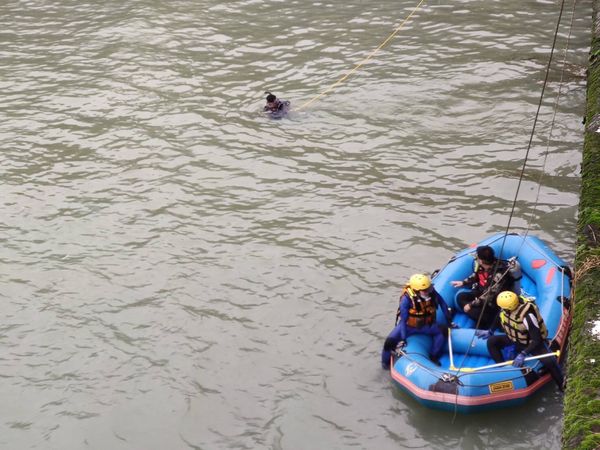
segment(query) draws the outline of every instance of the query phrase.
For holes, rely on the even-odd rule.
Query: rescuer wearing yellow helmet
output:
[[[538,355],[549,353],[545,341],[548,335],[547,329],[539,310],[534,302],[524,297],[520,297],[511,291],[504,291],[498,294],[496,302],[500,310],[500,324],[506,335],[492,335],[491,331],[477,332],[478,336],[487,340],[487,348],[494,361],[498,363],[504,361],[501,349],[514,344],[518,353],[512,364],[516,367],[522,367],[527,354]],[[549,372],[561,391],[563,390],[564,377],[554,355],[539,360]]]
[[[436,365],[440,365],[439,358],[441,354],[445,338],[440,327],[436,323],[436,311],[439,306],[442,310],[449,326],[456,327],[452,322],[450,312],[445,301],[434,288],[429,277],[423,274],[415,274],[410,277],[408,284],[404,288],[399,300],[399,305],[396,320],[396,325],[385,341],[382,353],[382,368],[388,369],[392,352],[398,347],[402,348],[406,345],[406,341],[409,336],[415,334],[426,334],[432,336],[433,342],[429,357]]]

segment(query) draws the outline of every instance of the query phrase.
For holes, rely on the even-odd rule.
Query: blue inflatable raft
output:
[[[413,335],[409,337],[404,351],[392,357],[390,372],[395,385],[408,393],[425,406],[464,413],[469,413],[521,404],[552,379],[544,372],[543,367],[537,360],[527,361],[521,370],[509,364],[497,366],[487,351],[486,341],[475,336],[474,321],[463,313],[457,313],[453,319],[460,328],[450,330],[440,367],[428,360],[431,338],[425,335]],[[488,245],[494,248],[496,255],[505,261],[514,256],[520,264],[523,276],[521,280],[521,291],[523,295],[534,299],[546,323],[551,349],[562,352],[570,325],[571,273],[566,263],[558,257],[539,238],[514,234],[499,234],[484,240],[456,254],[432,279],[435,288],[452,308],[457,310],[456,295],[460,289],[451,285],[451,280],[462,280],[472,273],[475,247],[479,245]],[[443,314],[438,308],[437,323],[446,325]]]

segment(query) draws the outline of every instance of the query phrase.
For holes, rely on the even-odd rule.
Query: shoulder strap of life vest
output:
[[[406,284],[403,288],[399,298],[399,303],[396,315],[395,324],[397,325],[399,321],[401,312],[401,303],[402,297],[406,294],[411,301],[412,305],[412,308],[415,308],[415,303],[416,295],[415,291],[411,288],[410,288],[409,284]]]

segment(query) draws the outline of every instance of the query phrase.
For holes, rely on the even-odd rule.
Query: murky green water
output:
[[[380,346],[393,324],[397,292],[410,273],[439,268],[455,251],[506,227],[538,101],[559,9],[555,1],[428,1],[384,50],[326,97],[280,121],[266,120],[260,112],[267,89],[299,105],[325,89],[376,48],[412,10],[417,1],[152,1],[55,1],[7,1],[0,3],[0,272],[2,304],[0,374],[0,447],[10,449],[236,449],[559,448],[561,397],[549,387],[522,408],[464,418],[425,409],[394,389],[379,365]],[[511,230],[524,232],[542,183],[531,229],[569,261],[573,258],[585,94],[585,73],[592,15],[590,2],[578,2],[547,165],[542,169],[573,6],[567,4],[545,101]]]

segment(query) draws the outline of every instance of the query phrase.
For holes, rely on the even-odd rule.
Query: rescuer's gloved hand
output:
[[[525,357],[526,357],[525,353],[521,352],[514,360],[512,364],[515,367],[522,367],[524,363]]]
[[[493,332],[490,330],[477,330],[475,333],[475,335],[481,339],[486,340],[491,336],[492,336]]]

